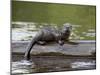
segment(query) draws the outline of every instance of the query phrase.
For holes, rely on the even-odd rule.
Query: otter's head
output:
[[[62,29],[62,33],[67,33],[71,32],[72,28],[71,24],[70,23],[66,23],[66,25],[65,23]]]

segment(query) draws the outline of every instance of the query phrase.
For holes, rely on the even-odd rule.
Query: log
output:
[[[36,54],[45,53],[61,53],[67,55],[83,55],[81,56],[92,55],[94,51],[95,54],[95,42],[96,44],[95,40],[77,40],[76,42],[80,43],[77,45],[73,45],[65,43],[63,47],[60,46],[56,43],[50,43],[46,45],[40,46],[42,45],[36,45],[38,44],[34,45],[34,47],[32,49],[31,54],[36,55]],[[20,53],[24,54],[27,48],[27,46],[29,43],[29,41],[12,41],[11,45],[12,49],[12,53]]]

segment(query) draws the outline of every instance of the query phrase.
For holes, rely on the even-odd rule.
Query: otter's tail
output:
[[[41,39],[42,35],[43,37],[43,32],[41,31],[39,31],[32,40],[30,44],[28,45],[27,50],[25,53],[25,56],[24,56],[26,60],[30,60],[30,54],[31,50],[38,40]]]
[[[25,60],[30,60],[30,54],[31,50],[36,43],[37,42],[33,39],[31,42],[30,44],[29,42],[29,44],[26,51],[24,56],[25,58]]]

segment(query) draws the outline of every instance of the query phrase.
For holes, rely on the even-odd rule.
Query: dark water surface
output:
[[[23,60],[23,55],[18,55],[14,54],[12,57],[12,74],[18,74],[31,73],[35,73],[50,72],[65,71],[80,70],[85,70],[94,69],[96,68],[96,64],[95,57],[79,57],[67,56],[69,57],[65,56],[32,56],[32,59],[29,61]]]

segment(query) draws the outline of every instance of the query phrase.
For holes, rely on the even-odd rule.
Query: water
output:
[[[35,73],[50,72],[65,71],[79,70],[83,70],[94,69],[96,68],[96,65],[95,58],[91,58],[90,56],[90,58],[84,57],[72,57],[56,56],[32,56],[32,57],[31,61],[29,61],[23,60],[23,55],[13,55],[12,62],[12,74],[20,74],[29,73],[27,74],[31,73]]]
[[[79,68],[77,69],[83,69],[84,68],[85,69],[90,68],[94,68],[95,66],[95,61],[94,60],[92,61],[88,62],[90,61],[85,62],[83,61],[80,62],[76,61],[78,62],[74,62],[70,65],[72,65],[72,68],[77,68],[75,69]]]
[[[34,68],[35,66],[33,62],[24,60],[22,60],[20,61],[12,62],[12,72],[13,74],[20,73],[30,73],[35,71]]]

